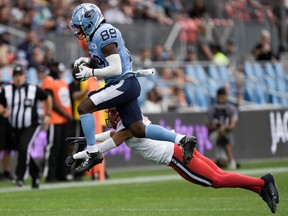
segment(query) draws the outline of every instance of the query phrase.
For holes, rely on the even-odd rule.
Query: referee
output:
[[[32,145],[37,134],[41,127],[37,111],[37,104],[38,100],[46,102],[47,109],[43,122],[45,128],[48,128],[52,107],[52,100],[50,96],[45,93],[42,89],[37,86],[26,83],[26,72],[22,65],[16,65],[13,70],[13,84],[9,84],[4,86],[0,94],[0,114],[8,118],[12,132],[12,139],[10,143],[12,149],[18,151],[18,157],[16,169],[16,183],[18,186],[22,186],[24,181],[24,177],[27,165],[29,165],[29,169],[32,180],[32,188],[38,188],[39,186],[40,175],[41,169],[36,164],[32,158],[28,156],[28,147]]]

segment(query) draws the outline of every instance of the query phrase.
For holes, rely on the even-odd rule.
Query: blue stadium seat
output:
[[[195,104],[196,106],[201,108],[206,109],[208,108],[208,99],[206,91],[206,89],[201,86],[197,86],[194,88],[195,96],[194,94],[195,98]]]
[[[271,77],[275,77],[275,72],[272,64],[267,62],[264,64],[264,70],[265,74],[270,76]]]
[[[138,102],[139,106],[142,106],[145,101],[147,97],[147,93],[152,90],[152,89],[155,85],[154,82],[150,81],[147,77],[142,77],[138,79],[140,84],[141,88],[140,94],[138,98]]]
[[[254,102],[255,101],[254,92],[254,86],[253,82],[252,82],[248,80],[247,80],[244,86],[244,99],[250,102]]]
[[[258,77],[256,78],[260,81],[263,81],[264,77],[264,74],[262,66],[258,63],[253,63],[253,73],[255,77]]]
[[[195,70],[193,66],[191,65],[187,65],[184,69],[185,74],[191,78],[192,79],[197,79],[196,76]]]
[[[220,78],[220,76],[219,71],[218,71],[216,66],[212,64],[210,65],[209,65],[208,69],[208,73],[209,77],[215,79],[215,80],[219,80]]]
[[[196,76],[197,79],[203,82],[206,82],[208,80],[208,76],[204,68],[200,65],[195,65],[194,68]]]
[[[185,84],[184,91],[184,92],[188,105],[191,106],[195,105],[194,89],[193,85],[191,84],[187,84],[186,86]]]
[[[267,99],[266,95],[265,88],[264,84],[256,83],[258,84],[254,84],[254,92],[255,102],[258,104],[267,104]]]
[[[251,64],[247,62],[245,63],[244,64],[244,73],[247,78],[251,78],[254,77],[253,69]]]
[[[218,88],[222,86],[222,84],[216,80],[209,80],[207,84],[208,95],[209,101],[208,99],[209,104],[211,104],[215,103],[216,99],[216,93],[218,89]]]
[[[278,63],[277,62],[274,66],[275,72],[276,77],[279,78],[284,78],[285,80],[285,74],[282,64]]]
[[[231,82],[233,79],[232,75],[229,73],[231,72],[229,72],[227,67],[223,65],[218,65],[220,66],[217,66],[220,76],[221,79],[225,82]]]
[[[281,103],[281,98],[280,97],[275,95],[276,94],[271,94],[269,100],[270,103],[274,105],[278,105],[277,106],[283,103]]]

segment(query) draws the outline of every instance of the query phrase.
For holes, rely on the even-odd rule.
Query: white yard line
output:
[[[115,185],[124,184],[143,183],[154,182],[174,180],[182,179],[180,176],[175,174],[176,175],[171,175],[149,176],[134,177],[126,178],[114,179],[110,179],[100,182],[102,181],[92,181],[72,182],[44,184],[40,185],[40,190],[61,189],[63,188],[82,187],[98,186],[105,185]],[[288,172],[288,167],[276,167],[272,168],[251,169],[247,170],[237,170],[237,173],[239,173],[247,175],[256,175],[265,174],[269,172],[274,173],[279,173]],[[25,191],[29,191],[31,190],[31,186],[27,186],[19,187],[14,186],[14,187],[1,188],[0,193],[20,192]]]

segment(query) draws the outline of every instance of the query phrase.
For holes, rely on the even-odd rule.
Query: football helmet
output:
[[[114,108],[110,108],[105,110],[107,114],[108,119],[105,119],[106,123],[106,125],[108,128],[112,128],[116,129],[117,125],[121,120],[120,116],[119,116],[118,112],[115,107]]]
[[[73,30],[74,35],[80,40],[84,39],[85,37],[89,38],[95,31],[104,20],[104,17],[101,11],[95,4],[88,3],[84,3],[79,5],[74,9],[71,20],[71,27]]]

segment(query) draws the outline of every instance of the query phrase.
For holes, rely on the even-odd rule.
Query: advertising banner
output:
[[[271,158],[288,157],[288,110],[258,110],[256,111],[243,111],[239,112],[239,119],[234,134],[235,142],[233,148],[236,159],[258,159]],[[206,112],[201,112],[199,113],[176,113],[154,114],[147,115],[152,122],[162,126],[170,130],[173,129],[178,133],[196,136],[198,140],[197,149],[206,156],[213,158],[214,154],[214,147],[208,137],[208,130],[205,124]],[[135,153],[124,144],[123,145],[111,151],[106,154],[107,162],[108,167],[128,166],[151,165],[152,163],[145,160]]]

